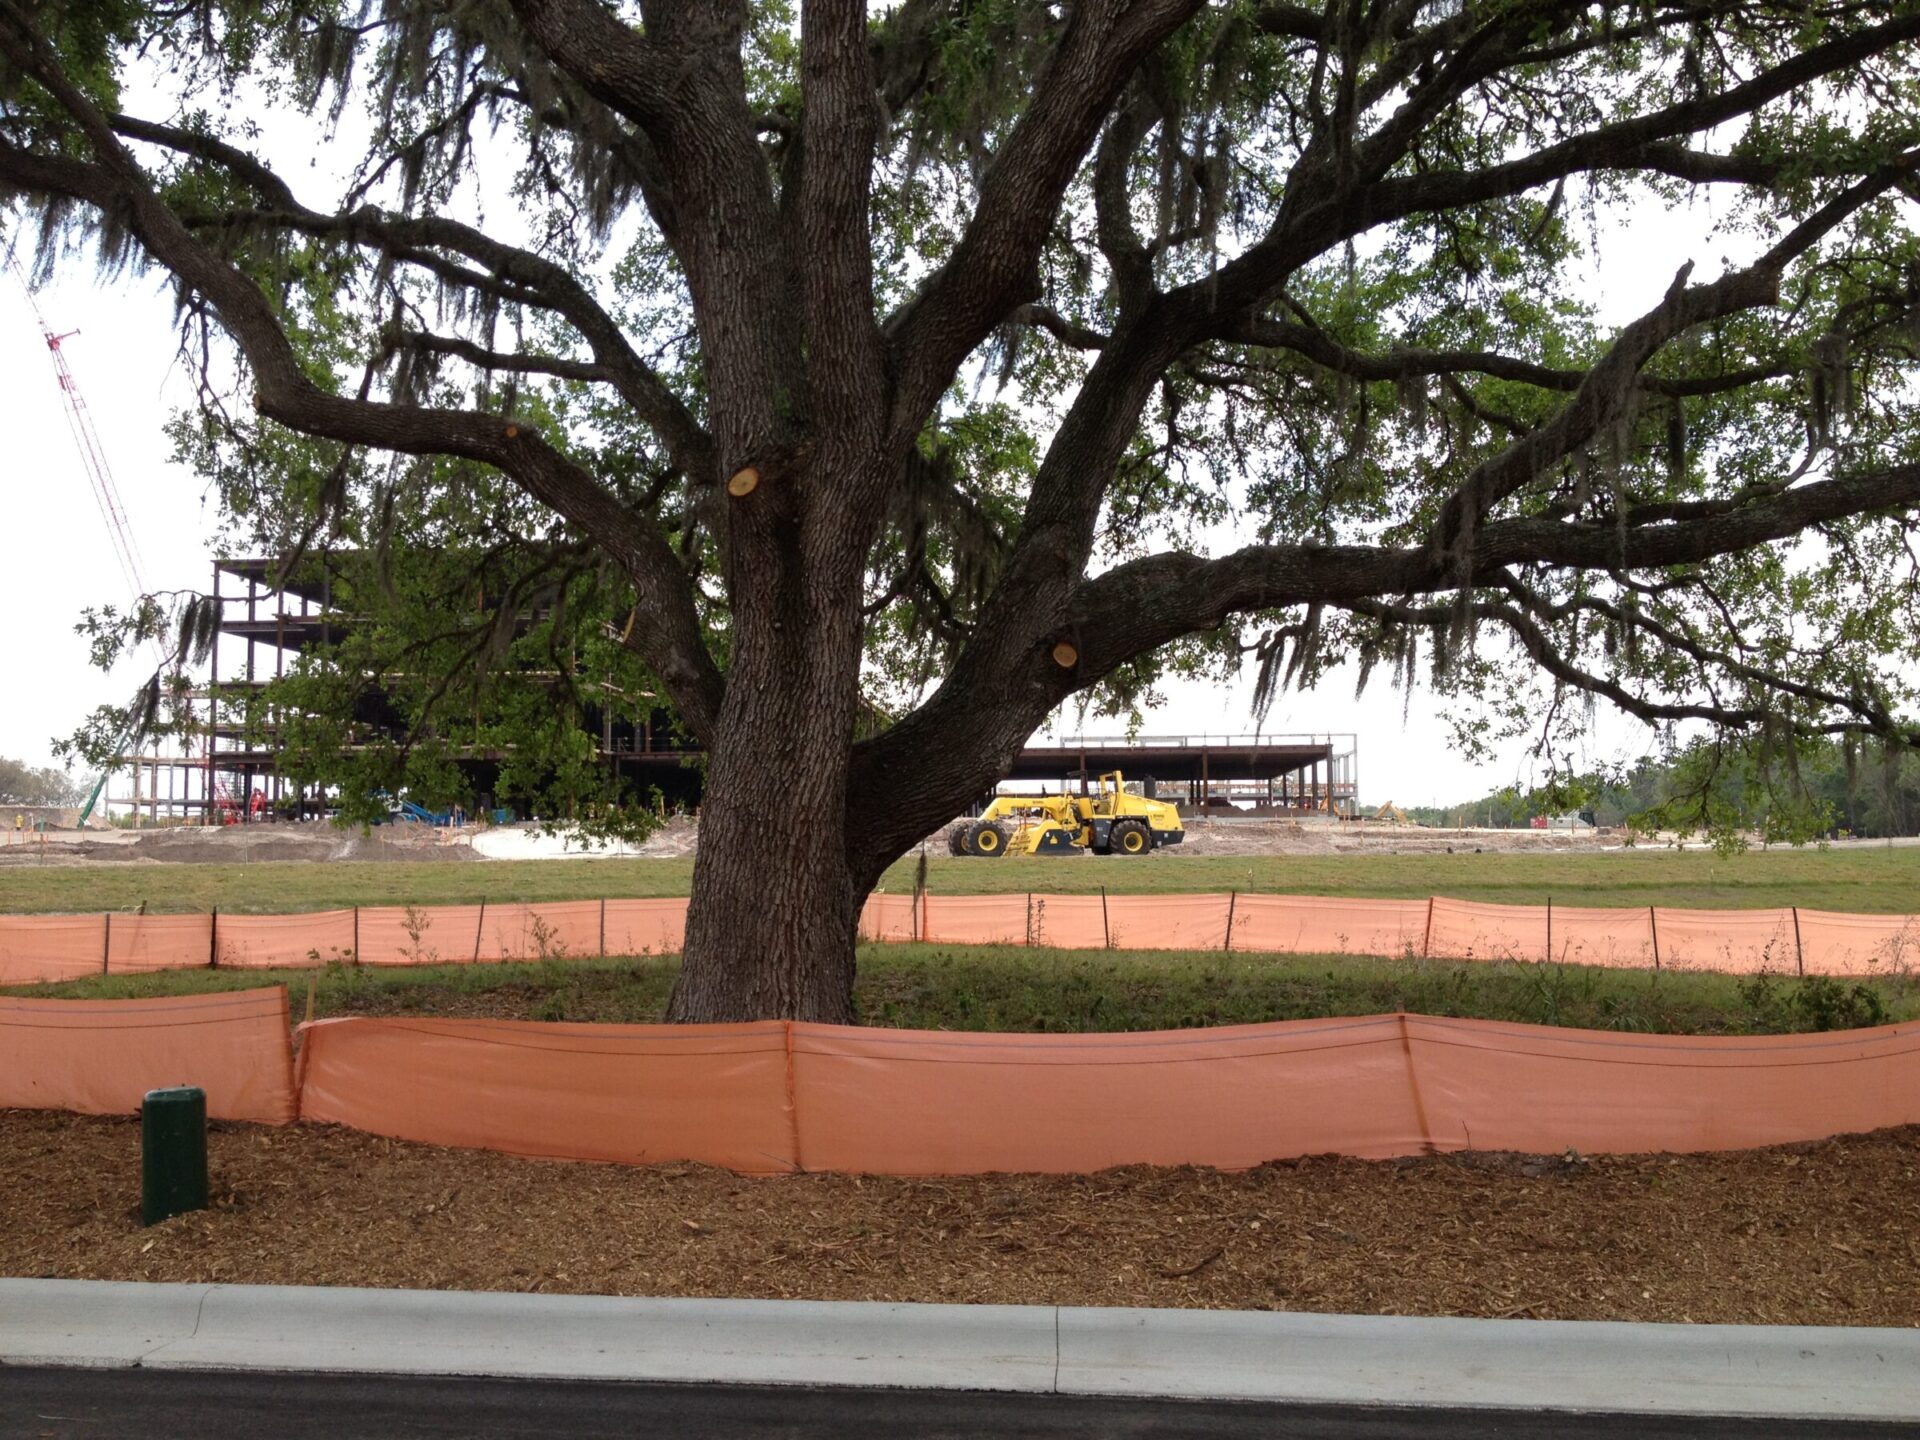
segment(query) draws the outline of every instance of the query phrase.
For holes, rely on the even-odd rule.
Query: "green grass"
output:
[[[1644,849],[1606,853],[1220,857],[1159,853],[1145,859],[1082,856],[991,860],[931,857],[928,882],[933,893],[1088,893],[1105,886],[1116,893],[1224,892],[1229,890],[1392,897],[1439,895],[1490,902],[1604,906],[1761,907],[1788,905],[1839,911],[1902,913],[1920,910],[1920,847],[1752,851],[1729,857],[1708,852]],[[691,884],[691,859],[485,862],[248,863],[219,865],[127,864],[20,866],[0,870],[0,913],[147,908],[151,911],[289,912],[359,905],[469,903],[683,895]],[[912,889],[912,860],[888,870],[882,888],[897,892]]]
[[[1176,952],[1066,951],[1004,947],[863,946],[856,1000],[865,1023],[906,1028],[1017,1032],[1114,1031],[1178,1028],[1406,1010],[1443,1015],[1651,1033],[1761,1033],[1834,1028],[1920,1018],[1920,980],[1903,974],[1857,983],[1673,971],[1629,971],[1563,965]],[[428,1014],[628,1023],[659,1021],[678,967],[672,956],[400,969],[341,966],[286,972],[189,971],[94,978],[7,993],[76,998],[131,998],[227,990],[285,981],[298,1017],[312,985],[316,1018],[357,1014]]]

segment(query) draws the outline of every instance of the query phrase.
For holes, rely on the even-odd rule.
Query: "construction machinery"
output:
[[[1093,795],[1009,795],[996,797],[976,819],[959,821],[948,833],[949,850],[955,855],[995,857],[1005,854],[1059,855],[1080,853],[1142,855],[1159,846],[1182,842],[1185,830],[1174,805],[1127,792],[1123,775],[1116,771],[1099,777]]]

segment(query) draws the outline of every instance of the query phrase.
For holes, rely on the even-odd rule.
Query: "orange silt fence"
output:
[[[923,899],[910,895],[876,893],[869,896],[863,906],[859,924],[860,939],[872,942],[905,942],[920,938],[920,907]]]
[[[1545,907],[1499,905],[1435,897],[1432,901],[1428,943],[1424,953],[1434,958],[1457,959],[1541,961],[1548,957],[1548,939]]]
[[[1849,914],[1802,909],[1792,913],[1806,973],[1854,976],[1905,973],[1920,967],[1920,916]]]
[[[1031,944],[1067,949],[1104,949],[1110,944],[1111,900],[1103,895],[1036,894],[1030,897]]]
[[[216,917],[212,927],[212,947],[218,966],[225,968],[293,968],[337,961],[352,962],[356,952],[356,919],[352,908],[281,915],[225,914]]]
[[[927,896],[924,938],[933,942],[964,945],[1015,945],[1028,943],[1029,896],[1023,893],[970,896]]]
[[[1164,894],[1156,895],[1109,895],[1108,918],[1114,948],[1182,949],[1226,949],[1230,921],[1238,904],[1235,896],[1215,894]]]
[[[104,914],[0,915],[0,985],[26,985],[69,980],[106,972],[109,917]]]
[[[481,961],[500,961],[595,957],[603,952],[602,901],[489,904],[481,923]]]
[[[1589,1153],[1682,1152],[1739,1149],[1803,1141],[1920,1121],[1920,1026],[1910,1024],[1857,1031],[1757,1037],[1687,1037],[1569,1030],[1504,1023],[1408,1016],[1412,1076],[1434,1148],[1558,1153],[1570,1148]]]
[[[358,959],[362,964],[385,965],[441,964],[471,962],[479,958],[485,942],[483,905],[361,907],[358,916]]]
[[[1425,954],[1429,900],[1360,899],[1287,896],[1243,893],[1233,899],[1232,948],[1237,950],[1306,954],[1339,954],[1389,956]]]
[[[690,1159],[749,1173],[781,1173],[796,1169],[788,1078],[788,1030],[784,1022],[704,1026],[645,1026],[425,1019],[344,1019],[301,1026],[300,1116],[420,1142],[496,1150],[519,1155],[638,1164]]]
[[[1418,1151],[1421,1129],[1408,1084],[1401,1021],[1388,1016],[1137,1034],[1041,1035],[957,1034],[795,1024],[792,1031],[799,1160],[806,1169],[909,1175],[1028,1171],[1075,1173],[1131,1164],[1248,1167],[1269,1159],[1333,1151],[1376,1158]]]
[[[192,1084],[205,1090],[211,1117],[282,1125],[294,1119],[295,1105],[286,990],[279,986],[257,990],[126,1001],[66,1001],[0,997],[0,1108],[46,1108],[101,1114],[134,1114],[148,1089]]]
[[[1652,916],[1661,965],[1668,967],[1748,973],[1763,971],[1791,974],[1802,968],[1790,909],[1730,910],[1676,909],[1656,907]]]
[[[677,954],[683,946],[688,900],[682,896],[644,899],[610,900],[605,902],[607,937],[605,953],[610,955]]]
[[[1902,973],[1920,964],[1920,916],[1847,914],[1788,908],[1715,910],[1502,905],[1449,899],[1387,899],[1259,894],[1062,894],[1018,892],[975,896],[873,894],[860,912],[859,935],[867,941],[1046,946],[1067,949],[1171,949],[1561,963],[1605,966],[1846,975]],[[100,973],[133,973],[205,967],[287,968],[339,961],[400,966],[679,953],[683,945],[688,901],[682,897],[370,907],[284,915],[107,914],[0,916],[0,986],[45,983]]]
[[[125,912],[112,914],[107,947],[109,973],[123,974],[206,967],[215,963],[215,917],[207,914],[129,914]]]
[[[1616,1034],[1395,1014],[1145,1034],[1029,1035],[936,1033],[775,1022],[746,1026],[634,1027],[350,1019],[303,1027],[301,1116],[425,1142],[544,1156],[643,1163],[686,1158],[758,1174],[804,1169],[925,1176],[1027,1171],[1077,1173],[1135,1164],[1237,1168],[1322,1152],[1376,1158],[1465,1149],[1603,1153],[1680,1152],[1753,1147],[1920,1122],[1920,1026],[1776,1037],[1677,1037]]]
[[[1595,908],[1553,906],[1546,917],[1547,938],[1553,960],[1563,963],[1619,967],[1651,967],[1655,962],[1653,912],[1647,907]]]

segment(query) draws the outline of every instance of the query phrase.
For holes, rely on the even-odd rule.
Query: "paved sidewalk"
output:
[[[1920,1330],[1666,1325],[1367,1317],[1242,1312],[700,1300],[0,1279],[0,1365],[118,1367],[842,1387],[1608,1413],[1920,1421]]]

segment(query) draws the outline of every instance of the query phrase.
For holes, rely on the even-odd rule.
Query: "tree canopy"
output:
[[[85,797],[89,783],[59,769],[35,767],[21,761],[0,757],[0,805],[59,806],[74,803]]]
[[[1263,696],[1343,662],[1487,702],[1492,726],[1555,733],[1600,700],[1654,722],[1914,745],[1915,557],[1920,7],[1908,0],[1080,0],[909,0],[872,12],[851,0],[458,0],[432,5],[314,0],[0,0],[0,180],[47,266],[75,247],[172,276],[206,401],[181,437],[241,523],[287,547],[378,544],[401,516],[425,516],[434,543],[564,553],[579,572],[610,567],[633,598],[623,640],[714,757],[679,1014],[847,1013],[852,909],[889,861],[993,782],[1027,734],[1073,695],[1134,704],[1165,674],[1256,665]],[[1661,279],[1600,307],[1592,261],[1639,247],[1649,215],[1712,204],[1703,253],[1647,256]],[[856,744],[856,718],[876,698],[898,722]],[[746,884],[778,921],[741,916]]]

